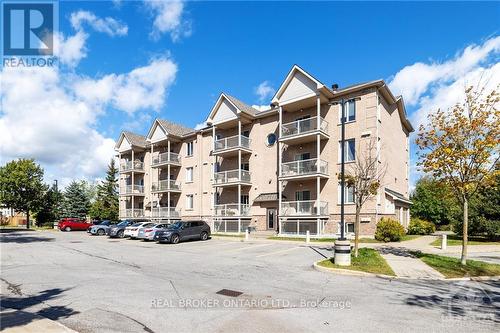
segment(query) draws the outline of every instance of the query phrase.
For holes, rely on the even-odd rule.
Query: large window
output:
[[[187,156],[193,156],[194,148],[194,142],[192,141],[187,143]]]
[[[186,209],[188,210],[192,210],[194,207],[194,196],[192,194],[188,194],[187,196],[186,194]]]
[[[356,120],[356,104],[354,100],[353,100],[346,102],[344,107],[345,115],[346,117],[345,122],[352,122]],[[339,115],[338,120],[339,118],[339,123],[342,123],[342,108],[343,107],[339,106]]]
[[[344,188],[345,192],[344,193],[345,203],[348,204],[354,204],[355,199],[354,188],[355,187],[349,186],[345,186]],[[341,183],[339,183],[338,188],[338,202],[340,205],[341,201]]]
[[[356,152],[355,143],[355,139],[349,139],[344,141],[344,146],[345,152],[344,150],[345,156],[345,162],[350,162],[355,161]],[[341,146],[341,142],[339,142],[338,162],[341,163],[341,153],[342,155]]]
[[[186,182],[193,182],[193,167],[189,167],[187,168],[186,169]]]

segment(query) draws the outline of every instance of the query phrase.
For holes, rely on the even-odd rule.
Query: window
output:
[[[194,199],[193,195],[192,194],[188,194],[187,196],[186,194],[186,208],[187,210],[191,210],[193,209]]]
[[[193,167],[189,167],[187,168],[186,169],[186,182],[193,182]]]
[[[345,228],[344,230],[346,234],[350,233],[354,233],[354,223],[345,223]],[[338,222],[338,233],[340,234],[342,224],[340,223],[342,222]]]
[[[345,140],[344,144],[345,150],[345,162],[350,162],[355,161],[355,154],[356,156],[355,147],[355,139],[347,139],[349,140]],[[339,142],[338,162],[341,163],[341,153],[342,155],[341,146],[341,142]]]
[[[354,187],[345,186],[345,190],[344,195],[346,205],[347,204],[352,204],[356,203],[354,201]],[[341,183],[339,183],[338,188],[338,203],[341,204]]]
[[[356,117],[356,104],[354,100],[351,100],[346,102],[344,106],[344,110],[346,118],[346,122],[350,122],[355,121]],[[339,115],[338,120],[339,118],[339,123],[342,123],[342,107],[339,103]]]
[[[306,190],[307,191],[297,191],[295,194],[295,200],[298,201],[306,201],[311,200],[311,198],[310,191]]]
[[[276,143],[277,139],[277,137],[275,133],[271,133],[267,135],[267,139],[266,142],[267,146],[272,146]]]
[[[241,195],[241,204],[243,204],[248,205],[249,203],[249,195]]]
[[[241,169],[244,170],[249,171],[249,163],[247,162],[241,164]]]
[[[311,158],[309,152],[305,152],[305,153],[296,154],[295,156],[295,160],[297,161],[301,161],[308,160]]]
[[[187,156],[193,156],[194,148],[194,142],[192,141],[187,143]]]
[[[242,132],[242,136],[247,137],[248,139],[250,132],[249,130],[246,130]]]

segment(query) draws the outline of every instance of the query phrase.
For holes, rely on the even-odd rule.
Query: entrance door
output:
[[[273,230],[275,229],[276,221],[277,209],[273,208],[268,208],[267,211],[267,229],[271,229]]]

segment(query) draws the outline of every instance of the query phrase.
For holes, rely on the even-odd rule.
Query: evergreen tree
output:
[[[113,158],[108,166],[108,168],[105,180],[98,185],[97,190],[97,197],[95,201],[92,205],[90,213],[91,217],[101,219],[117,220],[119,212],[118,187],[118,180],[117,176],[118,172],[114,159]]]
[[[35,216],[37,225],[41,226],[45,224],[52,223],[60,219],[61,215],[61,205],[62,193],[53,185],[49,190],[45,192],[42,202],[42,206]]]
[[[68,217],[84,218],[87,216],[90,206],[90,200],[88,194],[86,190],[86,186],[84,182],[80,182],[72,181],[68,186],[64,192],[63,207],[63,216]]]

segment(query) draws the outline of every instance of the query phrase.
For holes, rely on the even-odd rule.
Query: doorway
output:
[[[270,230],[275,230],[276,224],[277,213],[277,209],[275,208],[267,208],[266,221],[267,229]]]

